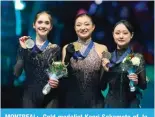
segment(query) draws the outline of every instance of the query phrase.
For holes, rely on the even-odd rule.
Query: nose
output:
[[[46,26],[46,24],[44,22],[40,24],[40,27],[45,28]]]
[[[39,26],[41,27],[40,28],[43,30],[44,30],[48,27],[44,24],[43,24]]]
[[[82,24],[81,29],[84,30],[85,28],[84,24],[83,26]]]
[[[119,38],[123,38],[123,34],[121,32],[119,36],[121,37]]]

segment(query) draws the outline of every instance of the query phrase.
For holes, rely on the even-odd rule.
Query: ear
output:
[[[33,27],[35,30],[35,24],[33,22]]]
[[[95,29],[95,23],[93,26],[93,32]]]
[[[53,25],[51,25],[50,30],[51,31],[53,27]]]
[[[131,40],[133,38],[134,34],[134,32],[132,32],[131,36]]]
[[[76,32],[76,26],[74,24],[74,29]]]
[[[113,38],[114,36],[114,32],[112,32]]]

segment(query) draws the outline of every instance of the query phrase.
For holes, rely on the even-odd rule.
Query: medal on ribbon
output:
[[[30,36],[25,42],[26,48],[31,49],[35,46],[35,43],[31,38]]]

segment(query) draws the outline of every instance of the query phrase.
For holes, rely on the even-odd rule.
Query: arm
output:
[[[70,63],[70,59],[73,55],[75,51],[74,46],[73,44],[67,44],[69,45],[65,45],[63,48],[62,55],[62,62],[66,64],[66,65]]]
[[[96,51],[101,59],[102,59],[102,66],[106,72],[107,71],[110,69],[106,66],[110,61],[106,58],[104,58],[103,53],[106,52],[104,53],[108,52],[108,48],[104,45],[96,43],[95,42],[95,47]]]
[[[138,77],[138,82],[137,86],[142,89],[143,89],[143,90],[147,88],[147,83],[146,76],[145,63],[144,57],[142,55],[140,56],[141,60],[140,66],[139,69],[140,74],[139,72]]]
[[[14,71],[14,75],[17,77],[19,77],[21,74],[23,70],[23,66],[24,66],[23,60],[17,60],[17,63],[15,64]]]
[[[106,79],[107,77],[108,72],[104,71],[104,69],[105,68],[101,67],[101,78],[100,76],[101,81],[100,84],[101,90],[105,90],[107,88],[107,84],[108,84]]]
[[[107,87],[108,81],[107,83],[107,78],[109,73],[106,71],[105,70],[103,65],[103,61],[102,61],[101,70],[101,76],[100,74],[101,83],[100,81],[101,90],[105,90]],[[105,45],[97,44],[96,42],[96,48],[98,53],[101,58],[102,59],[103,55],[102,54],[103,52],[107,52],[108,50],[106,46]]]
[[[20,47],[18,50],[17,55],[17,61],[14,68],[14,75],[17,77],[19,77],[21,74],[23,70],[24,64],[24,58],[23,60],[24,56],[24,52],[25,50],[24,49]]]
[[[26,50],[25,51],[26,47],[25,42],[29,37],[27,36],[23,36],[19,38],[20,47],[19,48],[17,54],[17,61],[14,68],[14,75],[17,77],[19,77],[21,74],[23,70],[24,64],[24,59],[23,61],[24,54]]]
[[[102,60],[102,54],[103,52],[107,52],[108,50],[106,46],[101,44],[95,43],[95,49],[98,54]]]
[[[145,62],[143,56],[140,54],[136,54],[137,57],[140,58],[140,65],[138,67],[137,73],[131,74],[128,75],[128,78],[133,81],[134,81],[134,82],[139,88],[144,90],[144,88],[145,90],[147,86],[146,75],[145,66]]]
[[[63,47],[62,54],[62,63],[65,63],[66,53],[66,49],[68,45],[66,45]]]

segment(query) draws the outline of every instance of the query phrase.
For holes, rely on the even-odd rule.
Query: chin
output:
[[[82,39],[86,39],[90,37],[91,36],[85,35],[87,36],[78,36]]]
[[[44,36],[48,34],[47,32],[39,32],[37,33],[41,36]]]
[[[39,34],[40,37],[47,37],[47,34]]]
[[[116,45],[123,46],[128,45],[125,43],[119,43]]]
[[[122,48],[127,47],[127,44],[117,44],[118,46]]]
[[[44,36],[48,34],[47,32],[42,33],[41,31],[39,34],[40,35]]]

